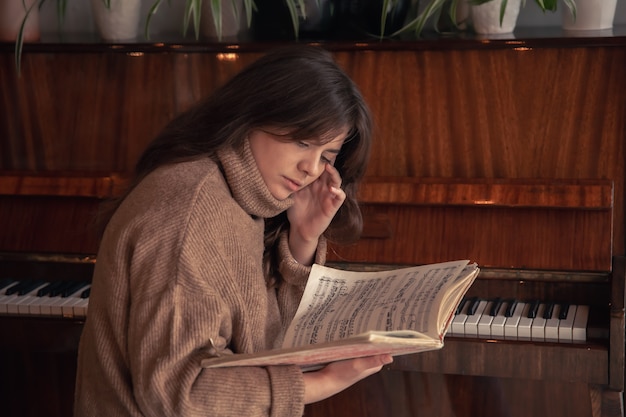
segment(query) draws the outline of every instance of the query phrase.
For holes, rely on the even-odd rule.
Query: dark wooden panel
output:
[[[584,271],[610,271],[612,259],[613,189],[610,181],[511,179],[507,180],[479,179],[387,178],[369,178],[362,186],[359,193],[364,215],[363,239],[351,246],[333,246],[328,258],[337,261],[375,263],[430,263],[456,259],[469,259],[484,267],[490,267]]]
[[[81,197],[69,198],[62,197],[16,196],[6,196],[0,195],[0,224],[2,228],[0,235],[0,251],[15,252],[35,252],[96,254],[99,240],[98,226],[95,219],[101,199]]]
[[[530,380],[556,381],[579,381],[594,384],[608,384],[608,350],[601,346],[584,344],[580,345],[523,343],[512,343],[504,341],[494,341],[490,342],[448,338],[442,350],[402,356],[396,358],[393,365],[394,369],[428,372],[441,372],[450,374],[501,377],[511,377]]]
[[[123,179],[116,175],[108,176],[99,176],[74,174],[70,176],[54,173],[54,175],[42,175],[36,176],[31,174],[5,173],[0,173],[0,195],[27,196],[54,196],[108,198],[120,193],[125,183]]]
[[[430,263],[456,259],[468,259],[478,262],[481,266],[538,269],[591,270],[611,270],[611,249],[610,242],[611,218],[599,212],[581,212],[562,210],[518,210],[505,208],[435,207],[398,206],[372,207],[365,205],[363,209],[366,224],[365,237],[355,244],[349,246],[333,247],[328,258],[337,261],[411,264],[416,263]],[[389,239],[381,238],[379,230],[385,228],[389,234]],[[374,216],[374,231],[369,232],[367,223],[372,220]]]
[[[562,382],[460,375],[449,375],[437,373],[406,372],[387,370],[370,377],[329,399],[307,406],[305,412],[305,417],[352,416],[367,417],[477,417],[526,417],[530,416],[579,417],[600,416],[599,410],[602,406],[602,402],[612,398],[614,403],[618,403],[621,393],[612,391],[604,391],[580,382]],[[620,412],[601,414],[605,416],[618,416]]]
[[[415,50],[392,47],[373,50],[336,50],[335,56],[361,88],[374,113],[377,129],[368,176],[476,178],[607,179],[615,183],[614,252],[624,254],[624,145],[626,134],[626,79],[622,74],[626,63],[626,48],[613,47],[521,48],[481,49],[473,43],[469,49]],[[173,115],[187,108],[263,53],[258,50],[229,54],[213,52],[62,53],[26,53],[21,78],[15,76],[12,54],[0,53],[0,105],[6,110],[0,114],[0,169],[40,171],[59,170],[83,170],[129,173],[143,147]]]

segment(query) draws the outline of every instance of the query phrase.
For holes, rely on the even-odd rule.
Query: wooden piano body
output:
[[[616,30],[616,36],[601,38],[526,37],[512,42],[463,39],[411,42],[327,45],[361,88],[376,118],[376,138],[366,181],[360,192],[366,224],[363,239],[351,247],[331,247],[331,262],[360,269],[468,258],[481,264],[481,275],[470,291],[472,295],[541,299],[589,305],[597,319],[587,341],[579,344],[541,343],[450,337],[441,351],[398,357],[392,366],[330,399],[307,407],[305,416],[525,416],[533,414],[559,416],[623,416],[625,262],[624,203],[626,120],[626,34]],[[242,45],[237,51],[216,45],[157,45],[43,44],[26,46],[20,78],[13,69],[12,45],[0,44],[0,97],[4,110],[0,117],[0,277],[89,280],[98,244],[92,221],[99,201],[118,193],[143,147],[173,115],[184,109],[260,55],[268,45]],[[2,315],[0,319],[2,365],[0,398],[7,416],[71,416],[76,348],[82,325],[79,319]]]

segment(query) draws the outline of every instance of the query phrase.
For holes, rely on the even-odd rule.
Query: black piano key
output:
[[[570,304],[568,303],[564,303],[560,305],[559,315],[559,319],[561,320],[565,320],[567,318],[570,306]]]
[[[7,295],[14,295],[12,294],[20,295],[24,295],[33,290],[39,286],[41,286],[44,282],[40,280],[23,280],[12,286],[7,289],[5,293]]]
[[[554,311],[555,305],[555,303],[549,302],[551,303],[547,303],[544,311],[543,318],[547,320],[547,319],[551,319]]]
[[[27,281],[17,281],[17,282],[6,289],[5,294],[6,295],[12,295],[17,293],[26,285]]]
[[[538,310],[540,303],[538,300],[534,300],[529,303],[530,306],[527,317],[530,318],[536,318]]]
[[[463,309],[464,305],[469,301],[467,298],[463,298],[461,302],[459,304],[454,314],[457,315],[459,315]]]
[[[45,281],[41,280],[32,280],[26,285],[18,292],[18,295],[24,295],[32,291],[38,287],[39,287],[45,283]]]
[[[90,294],[90,291],[91,287],[89,287],[82,292],[80,296],[82,298],[89,298]]]
[[[0,290],[4,289],[8,287],[13,284],[17,283],[17,281],[15,279],[11,278],[4,278],[0,279]]]
[[[62,293],[61,292],[61,297],[68,297],[73,294],[80,290],[82,288],[88,285],[88,282],[80,281],[75,281],[71,285],[64,289]]]
[[[474,315],[480,303],[480,301],[478,297],[473,297],[469,300],[470,304],[470,306],[469,304],[467,315]]]
[[[498,313],[502,305],[503,301],[502,299],[498,297],[499,298],[494,299],[492,303],[491,309],[489,313],[489,315],[494,317],[497,316]]]
[[[38,297],[42,297],[50,294],[50,293],[53,289],[57,288],[63,284],[63,282],[61,281],[56,281],[50,283],[45,287],[38,290],[37,295]]]
[[[54,297],[61,296],[63,292],[67,290],[69,288],[74,284],[74,281],[61,281],[61,285],[60,285],[52,290],[51,290],[49,296]]]
[[[514,299],[510,299],[508,300],[507,301],[507,308],[505,312],[505,317],[512,317],[515,310],[517,306],[518,302],[518,301]]]

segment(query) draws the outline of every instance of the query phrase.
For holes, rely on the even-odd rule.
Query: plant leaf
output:
[[[21,59],[23,51],[24,31],[26,23],[30,14],[35,7],[40,8],[45,0],[39,0],[38,2],[34,2],[31,6],[26,9],[26,4],[23,0],[22,3],[26,12],[23,19],[21,23],[16,37],[15,46],[15,61],[18,77],[21,76]]]
[[[506,7],[508,2],[508,0],[502,0],[500,10],[500,26],[502,26],[504,16],[506,11]]]
[[[222,21],[223,23],[222,14],[221,0],[211,0],[211,10],[213,17],[213,21],[218,39],[218,41],[222,41]],[[233,9],[235,6],[233,3]]]
[[[575,21],[577,14],[577,8],[575,2],[575,0],[563,0],[563,1],[568,8],[574,19]]]
[[[297,41],[299,34],[299,27],[298,4],[304,12],[304,4],[303,0],[285,0],[291,17],[293,29],[294,29],[294,34]]]
[[[163,0],[156,0],[149,9],[144,29],[144,35],[145,39],[149,40],[150,39],[149,28],[151,21],[152,18],[156,13],[162,1]]]
[[[446,0],[431,0],[424,9],[416,18],[409,22],[405,24],[405,26],[390,35],[390,37],[393,37],[411,30],[415,32],[416,36],[420,35],[426,23],[430,17],[434,15],[437,11],[441,9]],[[490,0],[481,0],[484,1],[492,1]]]

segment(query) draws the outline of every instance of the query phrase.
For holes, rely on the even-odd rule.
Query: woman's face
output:
[[[254,129],[249,135],[249,142],[252,153],[261,175],[271,194],[277,199],[282,200],[288,197],[293,193],[307,186],[317,179],[324,171],[326,164],[334,165],[335,160],[348,133],[347,128],[341,130],[332,140],[322,144],[314,138],[310,140],[293,141],[289,136],[285,136],[283,132],[269,128],[267,129]]]

